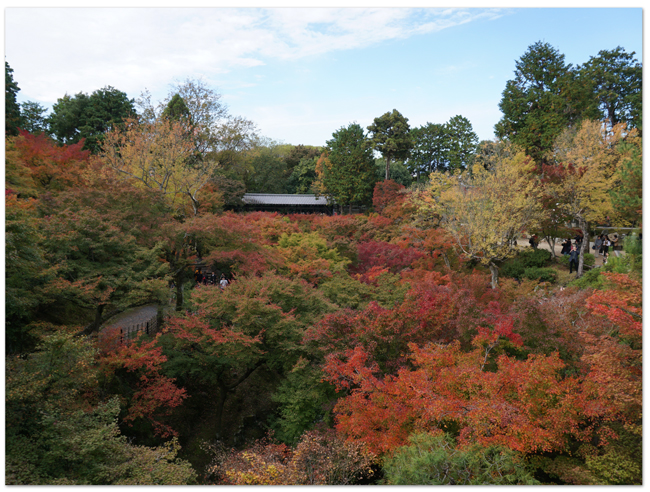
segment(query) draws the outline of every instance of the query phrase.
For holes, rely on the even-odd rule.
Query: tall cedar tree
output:
[[[564,129],[585,117],[598,118],[598,109],[588,85],[580,80],[579,73],[565,63],[563,54],[549,44],[540,41],[528,47],[528,51],[516,62],[515,78],[507,82],[499,107],[504,115],[495,126],[496,137],[503,139],[507,138],[520,145],[540,164],[543,160],[545,152],[551,149],[556,138]]]
[[[626,123],[628,127],[640,128],[642,120],[642,65],[633,57],[636,52],[628,53],[620,46],[613,50],[601,50],[596,57],[591,57],[589,61],[580,68],[586,79],[592,81],[594,93],[602,113],[601,119],[607,119],[612,126],[621,123]]]

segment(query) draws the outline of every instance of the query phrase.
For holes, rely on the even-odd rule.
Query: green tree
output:
[[[265,144],[254,147],[251,151],[247,152],[247,157],[250,161],[250,165],[252,172],[246,177],[245,184],[248,192],[263,193],[277,193],[275,194],[287,193],[287,169],[286,164],[282,156],[280,146],[274,142],[270,141]]]
[[[467,169],[471,159],[476,150],[478,142],[478,137],[472,128],[471,122],[460,114],[451,118],[445,125],[445,131],[448,142],[448,159],[447,170],[462,170]]]
[[[170,100],[165,108],[162,113],[162,116],[174,120],[185,120],[189,122],[191,119],[191,114],[189,109],[185,103],[183,99],[179,94],[175,94]]]
[[[20,128],[32,134],[44,133],[48,133],[48,126],[46,120],[47,109],[37,102],[31,101],[20,103],[21,112],[20,119]]]
[[[47,120],[52,136],[61,144],[78,143],[83,137],[85,140],[84,148],[96,154],[101,148],[104,133],[127,118],[132,117],[135,113],[133,100],[128,98],[126,94],[108,85],[107,87],[94,91],[90,96],[82,92],[72,97],[66,94],[63,98],[59,98]]]
[[[413,180],[413,177],[407,165],[401,161],[394,161],[390,168],[389,179],[398,183],[406,187],[410,186]],[[384,158],[375,159],[375,181],[385,181],[385,162]]]
[[[507,82],[499,107],[504,115],[495,126],[495,135],[501,139],[507,138],[525,149],[526,153],[534,158],[540,164],[544,159],[546,152],[551,149],[557,136],[567,127],[578,122],[584,117],[597,117],[597,108],[587,83],[581,80],[571,64],[567,65],[562,54],[548,43],[540,41],[528,47],[527,51],[516,63],[515,78]]]
[[[313,193],[312,185],[317,178],[316,169],[316,164],[318,160],[317,156],[313,157],[303,157],[298,164],[294,166],[288,182],[288,192],[302,194]]]
[[[5,135],[18,135],[18,126],[20,122],[20,108],[18,104],[16,96],[20,89],[18,85],[13,78],[13,70],[5,60]]]
[[[362,128],[356,123],[351,123],[347,128],[343,127],[334,133],[332,139],[327,141],[327,156],[320,159],[317,171],[324,193],[332,198],[340,205],[349,205],[351,211],[352,203],[360,203],[367,204],[371,203],[375,180],[374,160]]]
[[[407,165],[410,173],[416,176],[417,181],[427,178],[430,173],[434,171],[441,171],[446,170],[447,166],[447,156],[446,156],[448,144],[445,124],[435,124],[427,122],[427,124],[411,130],[411,134],[413,139],[413,146]]]
[[[640,128],[642,120],[642,66],[634,57],[635,52],[628,53],[620,46],[613,50],[601,50],[597,57],[593,57],[579,69],[586,80],[593,82],[593,88],[603,119],[608,119],[612,126],[622,122],[626,123],[628,127]]]
[[[395,159],[404,161],[408,158],[412,145],[412,138],[410,134],[410,128],[408,124],[408,120],[395,109],[391,112],[388,112],[379,117],[375,118],[372,124],[367,127],[370,132],[370,139],[372,148],[380,152],[385,159],[386,165],[385,180],[390,179],[390,163]]]

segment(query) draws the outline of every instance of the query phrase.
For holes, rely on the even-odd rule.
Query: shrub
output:
[[[522,262],[517,259],[512,259],[503,264],[500,269],[500,274],[503,276],[513,278],[521,278],[524,274],[525,267]]]
[[[543,249],[531,249],[523,249],[518,253],[517,258],[523,264],[524,268],[536,267],[541,268],[547,266],[552,257],[551,252]]]
[[[557,279],[557,271],[551,268],[545,268],[531,267],[525,269],[523,275],[526,278],[532,280],[538,280],[541,282],[549,282],[554,283]]]
[[[398,449],[394,456],[387,459],[384,466],[385,482],[390,485],[514,485],[518,484],[527,485],[539,484],[524,464],[519,454],[504,447],[497,446],[483,447],[475,445],[463,450],[455,448],[453,441],[450,437],[441,435],[435,436],[428,434],[416,434],[409,438],[411,444]]]

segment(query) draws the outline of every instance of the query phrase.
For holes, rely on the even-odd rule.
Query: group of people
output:
[[[196,269],[194,275],[195,282],[198,284],[209,285],[218,285],[222,290],[226,288],[230,283],[225,274],[221,274],[219,281],[217,283],[217,277],[215,272],[208,273],[204,274],[200,269]]]
[[[606,257],[608,257],[610,245],[613,251],[618,243],[618,237],[615,233],[610,241],[608,234],[601,234],[595,239],[594,246],[591,247],[600,255]]]
[[[592,247],[595,255],[599,255],[603,257],[603,264],[607,264],[609,257],[609,248],[611,247],[613,251],[619,239],[618,235],[614,234],[611,240],[608,235],[604,233],[598,236],[597,236]],[[582,243],[582,236],[576,236],[574,245],[568,237],[562,244],[561,254],[570,256],[569,267],[572,274],[574,266],[577,272],[578,268],[579,251]]]

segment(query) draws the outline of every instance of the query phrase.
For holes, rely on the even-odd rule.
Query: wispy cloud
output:
[[[293,60],[338,51],[367,47],[386,40],[397,39],[433,32],[474,21],[498,18],[503,12],[497,9],[410,9],[388,8],[362,9],[356,8],[322,9],[300,8],[251,9],[104,8],[10,8],[5,11],[6,58],[14,70],[23,92],[29,98],[51,103],[66,93],[89,92],[109,84],[132,94],[138,94],[145,86],[155,93],[174,79],[201,75],[209,81],[233,70],[263,65],[275,60]]]

